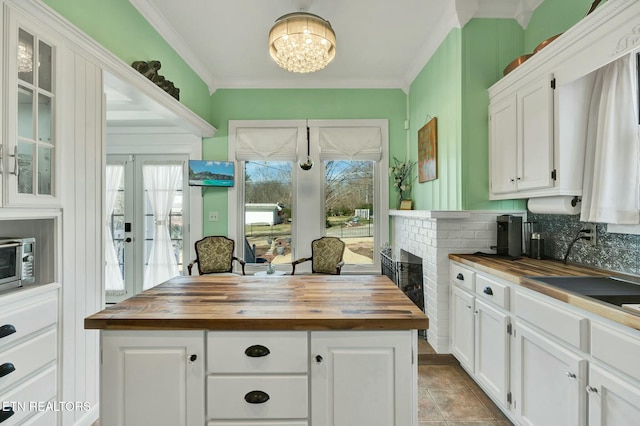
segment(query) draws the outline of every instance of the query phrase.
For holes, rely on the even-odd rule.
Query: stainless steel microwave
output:
[[[35,282],[35,238],[9,238],[5,237],[0,239],[0,291],[22,286],[24,284],[31,284]]]

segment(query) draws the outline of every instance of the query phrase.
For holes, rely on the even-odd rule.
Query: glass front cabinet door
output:
[[[5,9],[5,13],[10,17],[5,22],[10,23],[5,28],[4,64],[5,110],[5,137],[2,144],[2,172],[4,196],[3,201],[5,206],[42,206],[51,207],[59,205],[58,192],[56,188],[57,157],[59,152],[56,124],[57,102],[56,62],[57,50],[55,40],[11,10]]]

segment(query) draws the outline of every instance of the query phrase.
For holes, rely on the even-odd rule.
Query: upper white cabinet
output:
[[[22,207],[29,206],[56,207],[60,205],[56,176],[59,152],[59,141],[57,127],[59,104],[57,96],[59,85],[57,72],[59,41],[40,26],[14,10],[6,7],[5,16],[3,61],[4,66],[3,127],[2,153],[3,205]]]

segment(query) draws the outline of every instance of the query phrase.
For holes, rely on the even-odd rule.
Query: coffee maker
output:
[[[498,256],[509,256],[516,257],[522,255],[522,217],[510,215],[501,215],[497,217],[497,244],[496,248]]]

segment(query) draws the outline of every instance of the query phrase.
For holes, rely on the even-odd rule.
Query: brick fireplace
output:
[[[396,259],[401,259],[401,250],[422,258],[423,282],[426,314],[429,318],[429,328],[426,339],[437,353],[449,353],[449,263],[448,254],[453,253],[473,253],[479,251],[489,253],[495,253],[490,247],[496,245],[496,217],[502,214],[527,215],[522,211],[457,211],[391,210],[392,223],[391,254]]]

